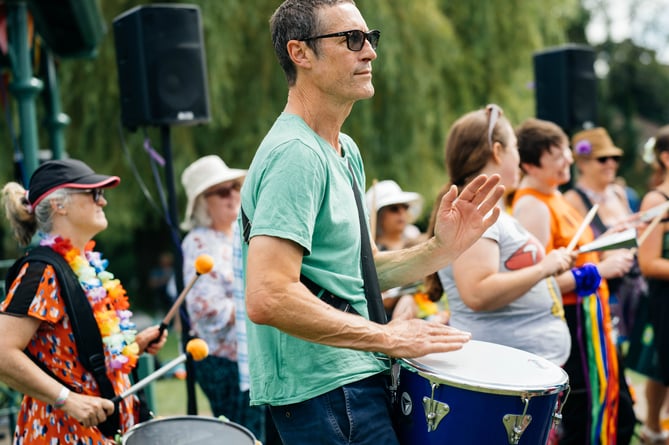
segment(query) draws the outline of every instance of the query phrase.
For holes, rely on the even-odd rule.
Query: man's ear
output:
[[[287,44],[287,51],[289,56],[295,65],[302,68],[307,68],[307,69],[311,67],[311,58],[315,54],[308,47],[306,43],[301,41],[295,40],[290,40]]]

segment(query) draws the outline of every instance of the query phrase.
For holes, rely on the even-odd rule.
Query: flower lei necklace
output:
[[[129,320],[133,313],[128,310],[129,304],[126,292],[118,279],[114,279],[114,275],[106,270],[109,261],[102,258],[100,253],[93,251],[95,244],[92,240],[87,243],[83,257],[80,250],[71,245],[70,241],[59,236],[46,236],[40,241],[40,245],[47,246],[63,256],[76,275],[90,303],[101,335],[105,353],[105,359],[108,369],[117,370],[127,374],[133,369],[137,362],[139,351],[139,345],[135,342],[136,326]]]

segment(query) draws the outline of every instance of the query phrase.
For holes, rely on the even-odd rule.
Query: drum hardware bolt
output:
[[[431,383],[431,397],[423,397],[423,403],[427,425],[428,432],[432,432],[436,430],[441,421],[450,411],[449,405],[443,402],[438,401],[434,399],[435,389],[439,387],[439,384]]]
[[[525,395],[520,397],[524,405],[524,409],[521,415],[506,414],[503,418],[503,423],[507,432],[508,442],[511,445],[517,445],[519,442],[522,435],[531,422],[532,420],[532,416],[527,414],[528,406],[529,408],[530,397],[529,395]]]
[[[569,396],[570,392],[571,389],[569,385],[566,386],[566,391],[567,391],[564,399],[561,403],[557,402],[555,404],[559,403],[559,409],[554,413],[553,418],[553,425],[556,426],[560,424],[562,420],[563,417],[561,412]]]

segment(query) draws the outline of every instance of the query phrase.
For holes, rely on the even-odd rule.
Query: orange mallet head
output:
[[[189,355],[196,361],[200,361],[207,357],[209,352],[208,347],[205,341],[199,338],[193,338],[187,342],[186,346],[186,350]]]
[[[198,275],[206,274],[211,271],[214,265],[214,259],[209,255],[205,254],[201,254],[196,258],[195,263],[195,269]]]

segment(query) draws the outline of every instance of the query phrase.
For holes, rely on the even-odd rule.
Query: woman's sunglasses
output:
[[[612,160],[616,162],[617,163],[619,163],[621,159],[621,156],[605,156],[601,157],[597,157],[596,160],[601,164],[605,164],[608,160]]]
[[[220,187],[205,193],[204,196],[209,197],[216,195],[220,198],[229,198],[233,190],[239,192],[241,189],[241,183],[235,182],[230,185],[225,187]]]
[[[104,197],[104,189],[102,188],[97,188],[93,189],[74,189],[69,191],[69,193],[72,193],[77,194],[75,193],[84,194],[91,194],[94,202],[97,203],[101,200],[100,199]]]

